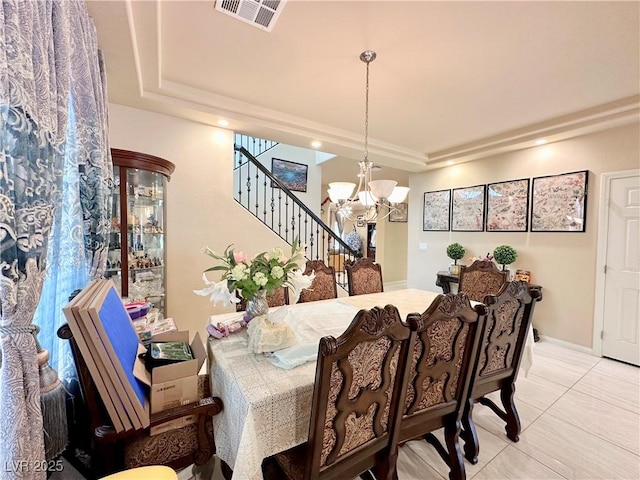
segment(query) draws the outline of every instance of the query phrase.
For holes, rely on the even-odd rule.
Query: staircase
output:
[[[297,238],[299,242],[306,244],[306,258],[314,260],[322,260],[325,264],[334,268],[336,272],[336,283],[344,289],[348,288],[344,266],[358,257],[358,253],[349,247],[341,238],[301,201],[266,168],[256,158],[246,147],[236,143],[234,147],[235,152],[234,161],[234,199],[277,235],[291,245]],[[257,156],[277,144],[257,143],[256,152],[264,148]],[[254,143],[248,142],[248,146]]]

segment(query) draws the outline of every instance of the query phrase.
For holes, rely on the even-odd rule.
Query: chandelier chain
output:
[[[370,63],[368,60],[366,63],[366,79],[365,102],[365,124],[364,147],[364,161],[368,163],[368,138],[369,116],[369,69]]]

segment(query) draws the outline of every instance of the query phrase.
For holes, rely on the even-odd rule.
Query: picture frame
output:
[[[586,214],[588,187],[588,170],[579,171],[533,178],[532,187],[531,228],[530,232],[586,232]]]
[[[389,222],[400,222],[404,223],[408,222],[408,203],[399,203],[394,205],[394,209],[390,211],[389,218],[388,216]]]
[[[480,232],[484,231],[485,200],[486,184],[452,189],[452,210],[451,231],[466,231],[471,232],[476,231]]]
[[[276,158],[272,158],[271,172],[273,176],[291,191],[303,192],[307,192],[307,187],[308,165],[281,159]],[[279,188],[277,184],[272,181],[270,186],[273,188]]]
[[[356,226],[359,227],[365,227],[366,225],[366,223],[364,215],[357,215],[356,220]]]
[[[528,226],[530,178],[491,183],[487,184],[486,199],[485,230],[488,232],[527,232]]]
[[[451,207],[451,189],[446,190],[442,190],[425,192],[423,196],[423,231],[450,231]]]

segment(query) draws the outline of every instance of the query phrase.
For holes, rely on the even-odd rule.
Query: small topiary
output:
[[[457,265],[457,260],[462,259],[465,253],[465,248],[460,244],[456,242],[449,245],[446,250],[446,253],[448,257],[454,260],[454,264]]]
[[[493,256],[496,262],[502,264],[504,270],[506,269],[506,265],[513,263],[517,257],[517,251],[512,247],[508,245],[502,245],[495,248],[493,252]]]

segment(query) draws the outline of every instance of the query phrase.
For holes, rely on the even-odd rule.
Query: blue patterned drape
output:
[[[42,470],[44,451],[38,370],[32,322],[49,262],[56,268],[73,258],[84,258],[71,268],[82,278],[101,275],[106,257],[106,196],[109,192],[111,171],[107,142],[106,94],[99,65],[95,30],[82,0],[52,1],[3,0],[0,9],[0,436],[0,478],[44,479],[47,475]],[[77,190],[80,200],[82,220],[81,228],[77,223],[79,211],[77,201],[61,203],[63,198],[72,198]],[[57,242],[49,248],[48,240],[53,227]],[[52,311],[49,322],[58,314]],[[71,239],[67,244],[60,237]]]

